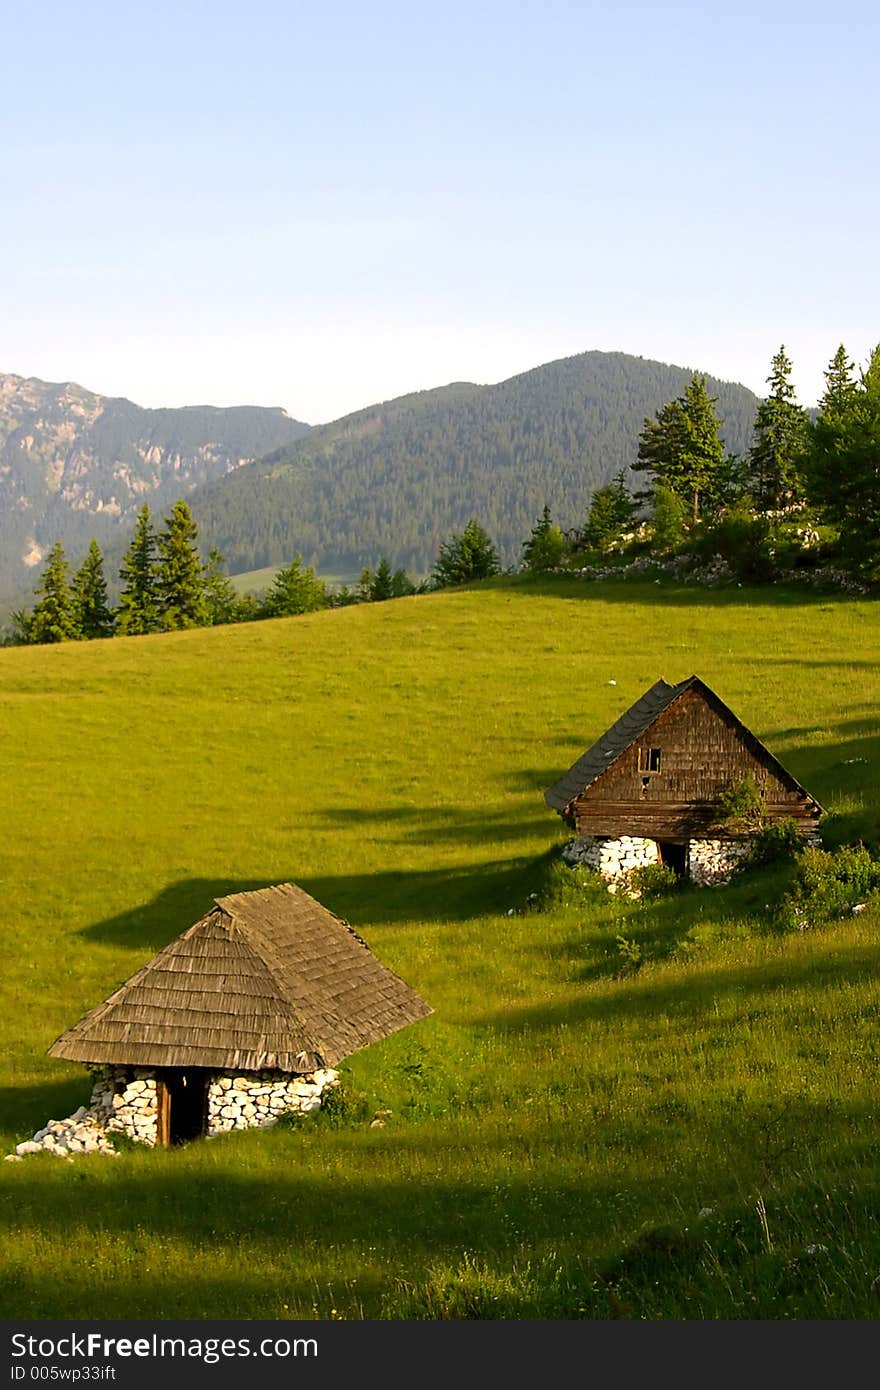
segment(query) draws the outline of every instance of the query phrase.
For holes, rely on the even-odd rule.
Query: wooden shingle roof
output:
[[[555,784],[545,792],[545,803],[562,814],[571,801],[590,785],[629,747],[644,734],[659,716],[696,678],[692,678],[674,687],[663,680],[659,680],[616,721],[597,742],[590,747]]]
[[[660,679],[616,721],[596,743],[591,746],[545,794],[545,803],[563,815],[572,801],[597,780],[620,756],[649,730],[663,712],[688,691],[697,690],[706,701],[739,729],[745,742],[764,765],[772,769],[784,784],[810,801],[818,814],[824,810],[767,748],[699,677],[693,675],[674,686]]]
[[[211,910],[54,1043],[49,1055],[82,1062],[165,1067],[200,1067],[239,1071],[276,1070],[298,1074],[334,1066],[346,1056],[433,1012],[411,988],[379,962],[355,931],[295,884],[286,884],[218,898]]]

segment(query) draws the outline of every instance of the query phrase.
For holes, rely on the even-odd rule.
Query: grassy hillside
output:
[[[88,1098],[85,1071],[45,1057],[52,1039],[208,908],[214,895],[292,878],[353,924],[377,954],[434,1005],[433,1017],[352,1058],[344,1069],[346,1106],[292,1127],[201,1141],[181,1150],[0,1164],[5,1316],[861,1318],[878,1316],[880,1204],[875,1159],[878,1068],[877,913],[791,936],[773,932],[765,905],[783,889],[784,871],[765,871],[729,889],[689,890],[656,906],[565,894],[552,860],[565,828],[543,805],[542,790],[651,682],[699,673],[829,809],[829,838],[878,835],[880,606],[794,594],[514,579],[478,588],[240,627],[61,647],[0,651],[0,705],[4,730],[0,1134],[4,1149]]]
[[[691,370],[619,353],[590,352],[549,363],[489,387],[460,383],[383,402],[311,431],[305,438],[199,490],[192,503],[207,543],[218,545],[235,572],[288,562],[297,551],[319,570],[358,571],[384,554],[416,575],[432,571],[439,544],[474,515],[489,530],[506,565],[520,562],[523,542],[547,503],[563,528],[581,526],[593,489],[636,461],[643,420],[685,389]],[[728,448],[742,454],[750,443],[757,399],[744,386],[711,380]]]

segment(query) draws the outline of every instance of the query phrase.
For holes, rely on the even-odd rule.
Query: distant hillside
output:
[[[145,500],[158,511],[182,495],[306,434],[308,426],[289,418],[281,408],[195,406],[176,409],[144,409],[123,398],[105,398],[72,383],[55,384],[0,373],[0,596],[27,590],[48,547],[59,538],[71,556],[84,551],[93,536],[105,546],[128,531],[133,517]]]
[[[546,502],[563,528],[581,523],[593,489],[636,460],[638,435],[646,418],[684,389],[691,371],[619,353],[590,352],[542,366],[492,387],[461,383],[394,399],[310,431],[306,437],[198,491],[193,504],[206,544],[218,544],[234,572],[284,563],[297,552],[324,571],[356,570],[385,552],[393,562],[421,575],[432,568],[439,543],[474,514],[482,521],[499,546],[505,564],[519,561],[522,544]],[[709,379],[711,393],[718,396],[727,447],[738,453],[748,448],[758,398],[744,387]]]

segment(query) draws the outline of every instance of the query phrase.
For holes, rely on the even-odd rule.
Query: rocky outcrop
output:
[[[77,562],[93,537],[106,547],[117,538],[127,545],[129,524],[145,501],[157,512],[202,484],[217,480],[238,467],[305,436],[309,427],[288,417],[285,410],[259,407],[144,409],[123,398],[106,398],[72,383],[57,384],[0,373],[0,596],[14,595],[33,587],[34,577],[49,547],[59,538],[72,561]]]

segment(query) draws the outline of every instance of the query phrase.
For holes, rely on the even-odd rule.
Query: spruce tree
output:
[[[809,472],[811,498],[819,504],[823,517],[837,527],[839,552],[845,564],[871,580],[880,580],[880,346],[876,347],[858,383],[853,382],[845,357],[839,350],[826,375],[827,390],[820,404],[819,414],[813,430]]]
[[[595,491],[592,498],[584,532],[584,540],[590,549],[605,550],[621,540],[622,536],[627,533],[632,525],[636,508],[636,504],[625,483],[625,470],[620,470],[613,480]]]
[[[144,504],[138,516],[133,537],[120,571],[122,586],[117,622],[119,632],[128,635],[141,635],[159,630],[159,607],[157,589],[156,556],[156,539],[149,506]]]
[[[27,626],[28,641],[35,643],[57,643],[79,637],[69,580],[69,567],[61,542],[57,540],[50,550],[42,576],[35,592],[39,599],[28,619]]]
[[[176,501],[158,539],[157,589],[160,623],[163,628],[173,630],[204,626],[208,621],[208,607],[204,589],[204,569],[197,545],[198,529],[187,503],[183,499]]]
[[[682,399],[683,434],[681,460],[682,481],[690,494],[693,522],[699,521],[701,502],[710,503],[717,498],[720,480],[724,467],[725,453],[719,432],[720,423],[715,410],[718,398],[709,396],[706,387],[706,377],[694,374],[685,389]]]
[[[277,572],[262,605],[263,616],[270,617],[292,616],[325,608],[329,603],[326,587],[311,567],[303,567],[301,555],[296,555],[292,563]]]
[[[486,578],[499,573],[500,565],[496,549],[485,530],[475,519],[470,519],[461,533],[453,533],[447,542],[441,544],[433,575],[434,587],[439,589]]]
[[[107,590],[102,551],[94,538],[90,544],[88,552],[74,578],[73,589],[73,607],[76,624],[82,637],[89,640],[112,636],[115,624],[113,615],[107,601]]]
[[[534,527],[528,539],[523,546],[523,567],[534,572],[545,572],[560,566],[568,550],[568,545],[560,528],[553,523],[549,507],[545,504],[541,518]]]
[[[830,519],[835,515],[842,492],[846,490],[848,481],[844,474],[844,457],[848,435],[859,390],[854,378],[854,365],[849,359],[845,348],[841,343],[825,372],[826,389],[818,405],[817,416],[809,431],[809,443],[805,471],[808,498]]]
[[[808,415],[796,402],[794,387],[790,381],[791,365],[783,345],[772,360],[771,372],[767,379],[771,391],[759,404],[756,415],[753,443],[748,456],[749,489],[757,508],[764,512],[777,512],[803,499],[804,491],[802,474],[808,441]]]
[[[224,557],[217,547],[211,547],[203,573],[203,593],[206,611],[206,620],[211,626],[236,622],[240,604],[239,597],[232,582],[222,569],[225,563]]]
[[[694,373],[681,396],[663,406],[653,420],[646,420],[639,438],[638,459],[633,470],[651,473],[654,487],[662,486],[674,492],[686,506],[694,521],[699,520],[701,506],[712,505],[719,500],[725,484],[725,452],[720,436],[720,421],[715,410],[718,398],[708,396],[705,375]]]

